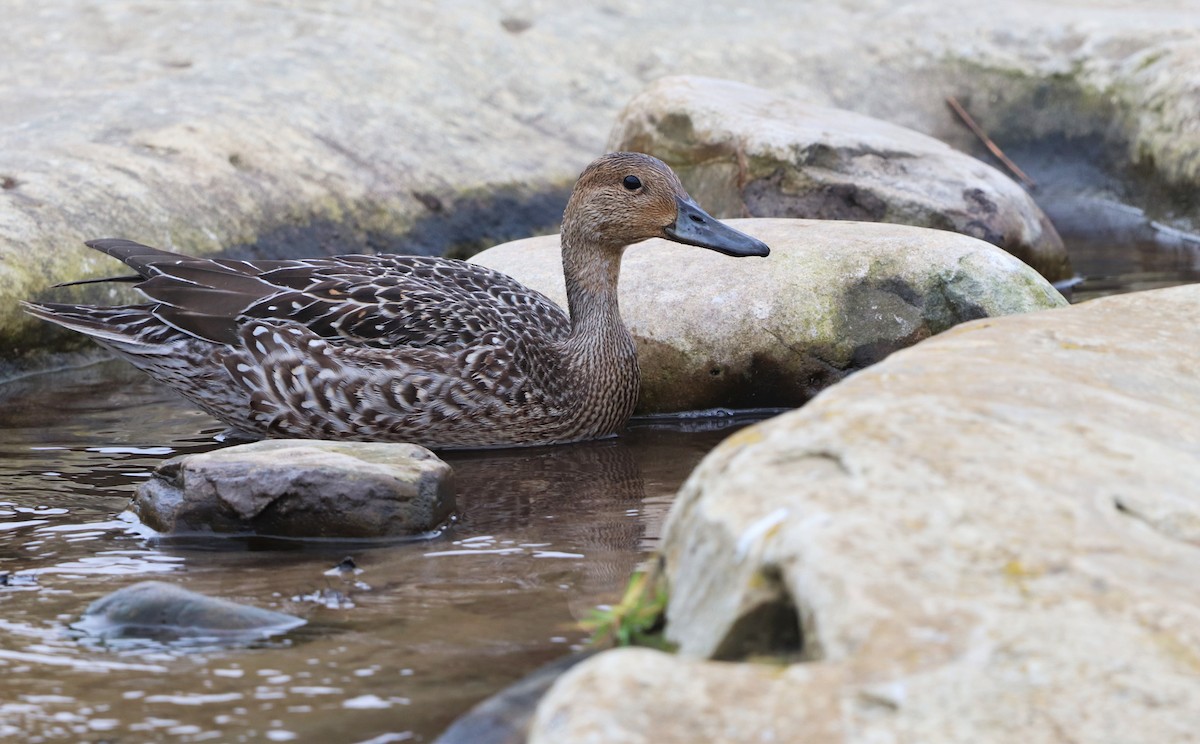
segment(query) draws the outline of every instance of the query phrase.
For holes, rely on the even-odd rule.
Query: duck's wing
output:
[[[281,318],[302,324],[321,337],[356,346],[387,348],[406,346],[415,348],[430,347],[452,350],[468,348],[493,335],[557,339],[569,333],[569,319],[565,312],[549,299],[499,272],[466,262],[427,257],[386,255],[378,256],[346,256],[302,261],[261,274],[260,279],[282,289],[278,293],[264,298],[242,311],[245,318],[262,319]]]
[[[352,255],[328,258],[256,261],[193,258],[123,240],[97,240],[87,245],[121,260],[138,272],[138,277],[113,277],[114,281],[142,280],[135,287],[153,302],[147,310],[162,323],[191,336],[218,343],[238,345],[238,327],[255,320],[299,323],[323,338],[350,346],[464,349],[498,333],[506,337],[534,336],[549,341],[569,334],[569,316],[550,300],[500,272],[464,262],[430,257],[386,255]]]

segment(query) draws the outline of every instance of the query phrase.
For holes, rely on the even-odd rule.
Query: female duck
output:
[[[737,256],[767,256],[768,246],[711,218],[690,199],[675,175],[662,161],[638,153],[613,153],[596,160],[582,172],[564,214],[561,243],[570,316],[543,295],[498,272],[472,264],[439,258],[389,255],[262,261],[192,258],[114,238],[87,244],[124,262],[139,274],[110,281],[134,281],[150,303],[116,307],[25,303],[31,314],[86,334],[235,429],[255,436],[412,441],[434,448],[472,448],[559,443],[602,437],[619,432],[633,412],[640,385],[634,342],[619,316],[617,284],[624,247],[656,236]]]

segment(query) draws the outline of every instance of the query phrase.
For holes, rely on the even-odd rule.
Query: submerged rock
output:
[[[1024,263],[984,242],[952,233],[887,224],[773,219],[729,220],[730,224],[765,241],[773,251],[767,259],[733,259],[710,251],[654,239],[627,249],[620,286],[620,311],[637,344],[642,383],[638,412],[646,413],[732,407],[798,406],[829,385],[904,348],[967,320],[1063,306],[1066,300]],[[507,243],[479,254],[471,260],[498,269],[566,306],[557,235]]]
[[[479,703],[459,717],[433,744],[526,744],[532,718],[540,700],[549,688],[570,669],[591,656],[595,652],[582,652],[561,658],[542,667]]]
[[[754,696],[711,681],[736,674],[682,658],[598,657],[567,675],[576,686],[552,689],[538,714],[533,741],[588,742],[585,724],[609,717],[606,742],[692,741],[692,719],[733,720],[732,708],[752,712],[756,722],[723,741],[755,741],[778,720],[789,724],[788,741],[825,740],[809,732],[841,727],[841,741],[1105,742],[1194,740],[1200,723],[1200,417],[1200,284],[1106,298],[1066,309],[967,323],[842,382],[803,408],[734,434],[709,454],[686,482],[671,509],[661,546],[671,589],[666,633],[684,656],[735,660],[769,655],[787,664],[762,678]],[[633,712],[598,691],[638,688]],[[773,704],[779,694],[796,703],[824,700],[799,712]],[[636,715],[670,709],[671,716]]]
[[[451,467],[424,448],[413,444],[338,442],[306,440],[269,440],[169,459],[158,467],[150,480],[138,487],[132,509],[150,528],[167,533],[196,532],[254,533],[290,537],[376,538],[418,534],[435,529],[449,517],[455,506]]]
[[[306,624],[305,620],[291,615],[241,604],[191,591],[173,584],[157,581],[145,581],[120,589],[92,603],[73,628],[104,638],[147,638],[157,640],[196,637],[217,637],[227,639],[251,640],[283,633]]]
[[[620,115],[610,140],[610,149],[640,151],[655,155],[673,165],[691,194],[717,217],[782,217],[887,222],[950,230],[983,239],[1016,255],[1053,282],[1073,275],[1062,239],[1031,197],[1016,183],[992,167],[927,135],[857,113],[813,104],[736,82],[692,77],[670,77],[659,80],[633,99]]]

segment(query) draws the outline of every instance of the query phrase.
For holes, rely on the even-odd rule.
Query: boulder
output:
[[[972,322],[908,349],[832,388],[802,409],[738,432],[711,452],[686,482],[671,510],[661,547],[670,591],[666,632],[684,657],[736,660],[766,656],[790,664],[773,671],[792,701],[827,695],[832,701],[795,719],[762,693],[760,702],[715,684],[692,703],[674,687],[708,674],[686,658],[654,661],[653,674],[591,660],[571,675],[607,673],[609,680],[588,679],[588,691],[641,679],[636,710],[671,710],[673,715],[637,721],[615,712],[610,741],[642,741],[626,731],[640,721],[648,741],[687,741],[689,720],[728,706],[746,706],[794,726],[786,741],[819,741],[832,708],[843,726],[839,741],[1107,742],[1196,740],[1200,725],[1200,467],[1200,285],[1103,298],[1066,309]],[[587,691],[572,698],[576,720],[601,720],[598,697]],[[554,688],[537,716],[545,733],[552,715],[569,707]],[[566,744],[590,739],[565,735],[553,740]]]
[[[728,223],[765,241],[773,251],[767,259],[735,259],[705,250],[654,239],[627,249],[622,269],[620,299],[622,317],[636,340],[643,382],[638,412],[648,413],[712,408],[798,406],[827,386],[901,349],[967,320],[1062,306],[1066,302],[1044,279],[1020,261],[982,241],[947,232],[884,224],[751,218]],[[471,260],[504,272],[566,306],[557,235],[510,242],[480,253]]]
[[[33,350],[81,343],[76,335],[52,331],[19,311],[16,299],[109,300],[108,288],[47,291],[53,283],[111,274],[120,267],[80,245],[83,239],[118,236],[199,255],[226,249],[242,256],[274,257],[385,250],[425,251],[488,245],[556,225],[571,181],[603,147],[614,117],[628,99],[655,79],[682,72],[750,81],[794,98],[847,108],[915,128],[964,148],[976,143],[945,108],[943,96],[955,93],[1002,145],[1031,138],[1113,167],[1125,184],[1132,172],[1175,187],[1186,199],[1172,200],[1155,191],[1140,202],[1162,215],[1196,216],[1194,192],[1200,180],[1200,16],[1183,0],[1085,4],[1072,0],[1023,0],[987,5],[965,0],[918,0],[903,4],[843,0],[812,6],[787,0],[765,0],[753,7],[701,0],[682,12],[671,4],[547,4],[503,6],[484,0],[456,0],[447,8],[381,4],[341,13],[322,0],[238,3],[56,0],[50,5],[22,1],[8,8],[0,32],[8,63],[0,69],[0,375],[9,375]]]
[[[148,481],[140,485],[131,508],[147,526],[165,533],[213,532],[246,533],[291,537],[379,538],[421,534],[439,527],[455,509],[451,467],[427,449],[413,444],[337,442],[305,440],[267,440],[199,454],[176,457],[163,462]]]
[[[1024,260],[1052,282],[1072,277],[1066,249],[1051,223],[1021,186],[994,168],[931,137],[891,123],[841,109],[832,108],[731,81],[692,77],[667,77],[656,82],[634,98],[619,115],[609,143],[611,149],[640,151],[659,156],[675,169],[692,195],[718,217],[779,217],[888,222],[955,231],[990,242]]]
[[[115,591],[92,603],[73,628],[103,638],[141,638],[164,640],[194,637],[220,638],[226,640],[255,640],[286,632],[305,624],[305,620],[291,615],[241,604],[191,591],[176,585],[158,581],[144,581]]]

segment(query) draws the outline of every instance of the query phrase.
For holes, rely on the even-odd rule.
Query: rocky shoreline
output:
[[[816,10],[779,1],[745,12],[716,3],[701,3],[682,17],[667,6],[620,4],[570,9],[508,10],[464,0],[417,12],[379,7],[370,14],[334,14],[315,0],[291,11],[265,2],[246,5],[235,23],[195,1],[156,8],[62,0],[37,13],[14,11],[3,33],[13,63],[0,76],[3,107],[0,232],[0,332],[5,375],[49,363],[35,352],[76,345],[21,315],[11,300],[45,296],[50,284],[110,273],[114,268],[80,246],[83,239],[118,235],[198,255],[223,250],[246,256],[382,250],[437,251],[554,230],[568,186],[581,167],[603,148],[620,107],[651,81],[681,73],[735,79],[818,105],[832,105],[909,127],[972,153],[980,147],[944,107],[945,95],[957,95],[998,140],[1009,145],[1061,138],[1124,180],[1120,198],[1150,209],[1150,218],[1194,225],[1197,205],[1186,197],[1200,181],[1197,76],[1200,22],[1184,1],[1161,0],[1132,7],[1020,2],[984,11],[969,3],[835,4]],[[695,43],[720,32],[720,44]]]
[[[111,264],[78,246],[82,239],[115,234],[186,252],[262,257],[384,251],[468,254],[485,245],[555,229],[571,179],[606,144],[655,152],[673,163],[699,201],[773,246],[769,262],[731,264],[650,241],[627,252],[621,310],[639,345],[643,413],[727,406],[804,406],[730,436],[705,458],[679,492],[656,552],[667,597],[662,638],[678,652],[625,648],[598,653],[562,675],[535,708],[528,742],[817,741],[1195,741],[1200,730],[1200,490],[1200,285],[1125,294],[1069,307],[1049,282],[1071,278],[1068,252],[1035,201],[1002,174],[965,156],[980,147],[944,108],[945,96],[958,96],[1000,142],[1059,148],[1105,174],[1097,194],[1136,207],[1165,230],[1192,231],[1200,220],[1200,15],[1183,0],[1131,4],[915,2],[766,3],[760,14],[709,1],[687,14],[653,3],[514,10],[466,0],[422,8],[376,7],[368,14],[340,14],[316,0],[291,8],[254,1],[232,22],[195,0],[154,7],[62,0],[40,13],[16,12],[2,35],[16,61],[0,78],[0,298],[0,378],[51,364],[76,344],[18,313],[16,299],[120,300],[108,286],[50,289],[55,283],[112,274]],[[434,530],[454,509],[448,465],[420,450],[409,473],[381,473],[387,491],[355,532],[337,531],[340,488],[377,465],[353,461],[312,488],[319,511],[292,506],[294,473],[273,473],[269,488],[231,497],[204,477],[205,510],[191,515],[185,472],[205,465],[237,478],[263,462],[172,461],[144,488],[138,508],[151,527],[188,533],[218,515],[224,529],[277,535],[383,537]],[[563,301],[555,235],[498,245],[473,258]],[[784,218],[865,218],[904,225]],[[316,463],[346,453],[306,450]],[[279,520],[300,509],[303,526]]]

